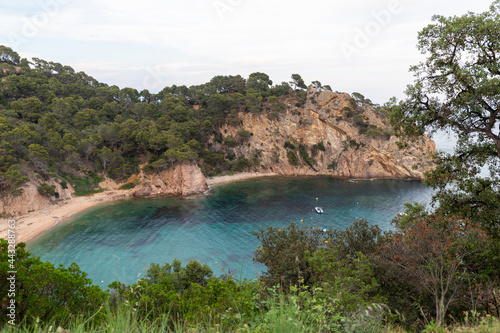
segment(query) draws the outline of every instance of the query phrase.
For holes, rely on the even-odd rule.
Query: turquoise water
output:
[[[65,265],[76,262],[96,284],[105,286],[115,280],[131,284],[144,274],[149,264],[171,262],[175,257],[185,264],[192,259],[208,264],[217,276],[229,270],[238,277],[255,278],[266,267],[252,262],[253,252],[259,243],[251,233],[266,225],[287,226],[291,221],[320,227],[329,226],[340,229],[347,228],[356,218],[364,218],[386,230],[391,228],[390,221],[397,213],[403,211],[403,202],[429,202],[432,191],[417,181],[379,180],[362,180],[355,182],[327,177],[311,177],[307,178],[262,178],[213,187],[210,195],[192,198],[172,197],[159,197],[143,199],[127,199],[104,204],[84,212],[72,220],[57,227],[28,244],[29,251],[43,260]],[[322,206],[325,212],[322,216],[313,211],[315,205]]]

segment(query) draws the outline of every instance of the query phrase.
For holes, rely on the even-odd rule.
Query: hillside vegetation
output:
[[[176,86],[166,87],[157,94],[104,84],[82,72],[77,72],[71,67],[35,58],[30,62],[6,46],[0,46],[0,199],[5,209],[22,190],[22,185],[29,179],[34,180],[41,196],[57,199],[68,186],[76,195],[85,195],[99,190],[98,182],[107,177],[122,182],[141,171],[151,174],[159,173],[180,162],[188,162],[198,164],[206,176],[214,176],[223,172],[268,171],[274,162],[283,161],[303,172],[315,172],[318,158],[322,158],[326,147],[328,159],[323,161],[325,172],[327,165],[340,165],[339,154],[349,148],[357,149],[366,145],[354,139],[353,135],[363,135],[371,140],[388,140],[391,135],[384,109],[357,93],[347,97],[348,106],[344,106],[341,116],[333,117],[334,121],[355,130],[354,134],[343,136],[343,141],[333,148],[327,140],[310,143],[299,141],[294,133],[281,137],[269,129],[267,135],[283,141],[271,152],[261,147],[270,143],[253,141],[248,115],[261,119],[265,117],[271,125],[286,115],[293,117],[299,126],[306,128],[311,120],[303,113],[305,107],[314,108],[319,92],[332,89],[316,81],[309,86],[317,95],[308,95],[304,81],[298,74],[292,74],[292,81],[274,85],[268,75],[259,72],[250,74],[246,79],[240,76],[217,76],[205,84],[190,87]],[[343,174],[349,175],[349,170],[356,164],[360,170],[367,169],[358,160],[345,162]],[[376,122],[372,124],[362,117],[368,106],[374,113]],[[408,173],[421,168],[422,163],[415,162]],[[375,157],[368,157],[365,163],[377,161]],[[330,153],[332,149],[340,151],[335,156]]]

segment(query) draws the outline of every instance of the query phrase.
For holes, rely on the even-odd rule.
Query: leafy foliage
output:
[[[48,185],[47,183],[43,183],[39,186],[38,191],[41,195],[52,197],[50,196],[53,196],[57,198],[59,197],[59,193],[55,191],[55,185]]]
[[[116,281],[109,285],[115,291],[114,302],[118,304],[126,303],[134,307],[137,311],[139,318],[154,320],[168,314],[173,322],[169,322],[170,327],[175,327],[175,323],[185,321],[196,322],[202,318],[209,318],[215,315],[225,314],[218,319],[226,326],[231,326],[245,318],[251,317],[257,309],[253,301],[256,295],[256,285],[244,283],[238,284],[230,279],[217,278],[213,277],[211,269],[206,265],[202,265],[196,261],[190,261],[184,268],[179,260],[174,260],[172,264],[166,263],[162,266],[152,263],[146,274],[145,278],[130,286],[126,286]]]
[[[451,306],[461,298],[461,293],[467,293],[465,288],[467,284],[479,278],[477,265],[482,265],[492,249],[492,243],[484,232],[479,229],[478,225],[464,219],[455,217],[445,218],[435,215],[431,215],[416,219],[407,224],[404,230],[393,234],[380,249],[379,257],[386,269],[393,273],[397,273],[399,277],[412,285],[412,289],[419,295],[424,296],[427,292],[431,297],[430,304],[434,303],[434,313],[438,327],[442,325]],[[421,302],[426,298],[419,298]]]
[[[293,151],[288,151],[287,153],[287,157],[290,164],[295,166],[298,165],[298,161],[297,157]]]
[[[316,251],[321,245],[325,238],[322,230],[308,226],[300,227],[293,222],[289,226],[281,228],[269,226],[265,230],[261,227],[258,232],[253,233],[262,244],[255,251],[255,261],[266,265],[267,271],[262,274],[261,279],[266,285],[271,286],[279,284],[285,286],[292,285],[296,285],[301,281],[306,284],[309,284],[312,277],[312,270],[308,262],[306,255],[307,252],[311,253]]]
[[[47,262],[43,262],[37,257],[33,257],[25,249],[25,243],[16,244],[15,259],[16,267],[15,284],[17,323],[24,319],[26,323],[34,323],[37,318],[43,322],[57,321],[62,324],[79,316],[90,316],[98,310],[108,296],[97,286],[92,285],[90,279],[86,278],[86,273],[82,272],[75,263],[67,267],[61,265],[57,268]],[[9,242],[0,238],[0,276],[1,280],[0,285],[1,290],[10,290],[6,284],[10,283],[7,279],[10,275],[8,249]],[[9,318],[2,315],[2,324]],[[2,308],[6,308],[6,302],[2,300]],[[8,296],[4,293],[3,297]]]
[[[72,178],[72,182],[74,183],[75,195],[82,196],[86,195],[100,191],[98,185],[102,178],[93,173],[89,173],[89,175],[87,176],[76,178]]]
[[[335,245],[320,249],[311,254],[308,260],[311,267],[314,272],[314,279],[316,287],[321,287],[321,292],[338,301],[337,308],[342,311],[355,311],[361,305],[368,305],[381,300],[377,298],[373,298],[377,293],[378,289],[378,285],[373,275],[370,263],[367,257],[360,252],[356,253],[356,257],[344,256],[339,254],[339,250]]]
[[[434,198],[434,202],[439,202],[441,213],[447,216],[459,214],[472,220],[480,222],[483,228],[496,237],[500,237],[500,170],[498,166],[500,162],[499,101],[500,92],[498,62],[500,51],[500,39],[496,31],[500,30],[500,1],[495,0],[488,11],[480,14],[470,13],[457,17],[433,16],[434,23],[421,30],[418,39],[418,49],[427,56],[425,61],[411,68],[416,77],[414,85],[408,86],[406,100],[392,106],[391,113],[392,122],[398,134],[411,138],[427,131],[445,130],[455,133],[458,137],[458,143],[453,155],[443,154],[439,156],[439,167],[427,175],[427,184],[438,190]],[[482,166],[488,166],[490,173],[490,179],[482,179],[479,175]]]

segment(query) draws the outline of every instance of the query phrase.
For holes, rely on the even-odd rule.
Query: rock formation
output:
[[[153,195],[180,195],[187,196],[202,193],[208,190],[207,182],[200,168],[195,163],[177,163],[172,167],[156,175],[148,175],[142,172],[138,175],[133,176],[123,183],[119,183],[107,178],[98,185],[105,190],[118,190],[122,184],[133,183],[137,185],[132,189],[128,191],[127,195],[132,195],[138,197],[145,197]],[[55,191],[60,195],[58,199],[42,195],[38,191],[39,183],[31,179],[23,188],[23,192],[20,196],[13,198],[7,198],[7,205],[0,204],[0,211],[13,216],[18,216],[56,204],[60,204],[74,196],[72,188],[63,189],[59,183],[53,180],[47,181],[47,185],[56,185]]]
[[[225,125],[222,129],[223,136],[239,137],[238,132],[243,129],[251,133],[246,140],[240,139],[240,144],[231,149],[236,159],[243,157],[259,162],[253,169],[260,172],[273,172],[283,175],[330,175],[336,177],[375,178],[422,179],[425,171],[430,170],[433,166],[429,159],[430,155],[436,152],[435,143],[425,135],[410,142],[403,150],[397,146],[398,138],[390,135],[391,129],[384,114],[367,104],[357,105],[349,94],[310,89],[307,96],[307,101],[303,107],[294,106],[289,101],[285,112],[279,113],[279,118],[262,114],[240,113],[239,117],[242,121],[241,127]],[[224,143],[214,143],[216,149],[222,150]]]
[[[186,196],[203,193],[208,190],[206,179],[201,170],[196,164],[186,163],[179,163],[160,173],[150,176],[141,173],[138,179],[139,183],[132,191],[132,195],[139,197],[144,197],[152,195],[169,194]]]
[[[39,210],[51,205],[58,201],[63,201],[72,198],[72,193],[73,191],[70,185],[65,189],[63,189],[60,183],[52,179],[43,182],[50,186],[55,186],[55,192],[57,192],[59,197],[58,199],[40,194],[38,189],[41,182],[35,179],[30,179],[23,187],[21,195],[13,198],[11,197],[7,197],[4,202],[0,202],[0,211],[13,216],[18,216],[33,211]]]

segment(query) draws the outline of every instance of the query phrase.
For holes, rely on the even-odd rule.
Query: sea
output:
[[[108,284],[114,281],[131,284],[144,276],[151,263],[162,264],[178,259],[185,265],[191,260],[196,260],[211,267],[216,276],[229,273],[237,279],[255,279],[267,268],[263,265],[253,261],[255,249],[261,244],[252,233],[267,226],[284,227],[292,223],[322,228],[329,227],[343,230],[358,219],[365,219],[371,224],[376,224],[383,230],[392,230],[391,220],[399,213],[405,211],[404,202],[431,203],[432,191],[419,181],[376,179],[337,179],[330,177],[275,177],[258,178],[215,186],[206,195],[193,197],[165,196],[141,199],[132,198],[106,203],[85,211],[29,242],[27,248],[33,255],[57,265],[69,266],[73,261],[86,273],[93,283],[106,288]],[[323,207],[324,213],[320,215],[313,210],[317,206]]]

